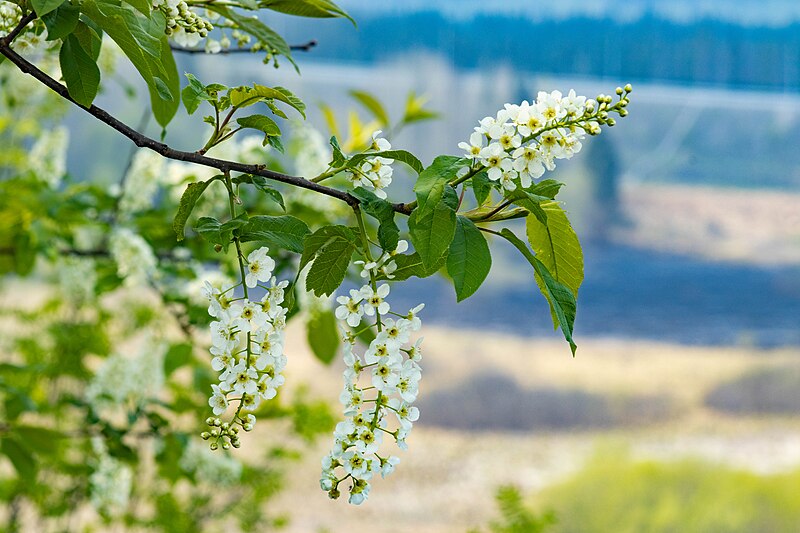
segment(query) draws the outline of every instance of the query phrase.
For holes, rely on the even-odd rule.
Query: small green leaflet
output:
[[[544,264],[534,256],[526,244],[507,228],[503,228],[499,234],[517,248],[533,267],[541,291],[551,306],[551,310],[556,318],[564,336],[570,346],[573,357],[577,348],[572,336],[577,308],[576,298],[569,288],[554,279]]]
[[[264,241],[272,247],[282,248],[297,253],[303,253],[305,237],[310,233],[308,226],[301,220],[292,216],[284,215],[282,216],[256,216],[249,218],[247,224],[240,229],[239,237],[241,242]]]
[[[379,223],[378,234],[378,239],[381,246],[384,251],[394,251],[398,246],[400,230],[395,221],[395,212],[390,202],[379,198],[373,193],[361,187],[358,187],[350,192],[361,201],[361,207],[365,213],[376,219]]]
[[[281,132],[279,126],[270,118],[264,115],[251,115],[249,116],[237,118],[237,123],[243,128],[248,128],[255,129],[264,133],[265,137],[261,145],[265,146],[269,144],[269,138],[280,136]]]
[[[63,41],[59,54],[59,58],[62,74],[71,98],[84,107],[90,107],[97,93],[100,81],[100,72],[94,60],[88,55],[75,35],[70,34]]]
[[[449,249],[446,263],[448,274],[452,277],[458,303],[472,295],[481,285],[487,276],[491,267],[491,254],[485,238],[471,220],[459,215],[457,221],[455,233]]]
[[[343,166],[347,161],[347,157],[343,153],[339,144],[338,140],[335,135],[330,138],[330,144],[333,150],[333,159],[331,165],[334,168]]]
[[[353,253],[356,249],[357,238],[355,233],[349,228],[344,226],[324,226],[306,237],[299,267],[299,272],[313,259],[314,261],[306,277],[306,289],[312,291],[318,296],[332,294],[342,282],[346,274]]]
[[[355,26],[355,20],[331,0],[261,0],[260,6],[268,9],[287,14],[305,17],[326,18],[341,17],[348,18]]]
[[[245,174],[232,179],[233,183],[246,183],[254,185],[259,190],[265,193],[268,197],[279,205],[283,211],[286,211],[285,202],[280,192],[276,189],[267,184],[267,179],[261,176]]]
[[[246,213],[224,223],[220,223],[220,221],[211,217],[202,217],[198,219],[193,229],[206,240],[213,244],[217,244],[221,246],[226,253],[232,239],[234,231],[246,225],[248,221]]]
[[[192,183],[188,184],[186,189],[182,195],[178,210],[173,221],[173,228],[176,234],[178,242],[184,240],[185,225],[196,203],[208,186],[215,180],[221,177],[218,175],[206,181]]]
[[[564,184],[552,179],[546,179],[534,185],[528,189],[528,192],[535,195],[545,197],[550,199],[554,199]]]
[[[184,74],[188,81],[188,85],[181,92],[183,102],[188,114],[191,115],[196,111],[202,101],[213,101],[216,99],[210,95],[205,87],[195,76],[190,73],[186,73]]]

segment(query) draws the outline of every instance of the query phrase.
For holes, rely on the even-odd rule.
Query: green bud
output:
[[[212,451],[216,451],[218,448],[218,444],[217,442],[213,442],[210,444],[210,448]]]
[[[215,252],[219,253],[220,252],[221,252],[223,248],[222,245],[218,244],[217,243],[214,247]]]
[[[620,109],[619,112],[620,117],[624,117],[628,115],[628,114],[627,110],[623,109]]]
[[[334,500],[339,498],[341,494],[339,490],[336,488],[334,488],[327,492],[329,493],[328,494],[329,498]]]
[[[211,436],[212,435],[208,432],[202,432],[201,434],[201,438],[204,440],[208,440]]]
[[[624,92],[622,87],[617,87],[615,90],[615,92],[616,94],[621,96],[623,93]]]
[[[614,119],[613,118],[609,118],[607,121],[607,125],[610,127],[616,126],[615,125],[616,123]]]
[[[222,445],[222,448],[225,450],[229,450],[231,446],[232,445],[228,442],[224,442]]]
[[[629,82],[628,84],[626,84],[624,88],[625,92],[629,93],[632,92],[632,86]]]
[[[213,422],[213,425],[216,426],[220,426],[221,424],[221,420],[219,418],[215,418]]]
[[[216,420],[212,417],[208,417],[205,421],[206,424],[210,426],[213,426],[214,424],[214,420]]]

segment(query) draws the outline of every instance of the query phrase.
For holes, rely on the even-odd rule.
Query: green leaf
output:
[[[326,365],[330,364],[336,356],[341,341],[336,318],[331,310],[314,310],[310,314],[307,324],[307,337],[308,343],[315,357]]]
[[[69,35],[63,40],[59,55],[59,58],[62,74],[71,98],[84,107],[90,107],[97,94],[100,81],[100,72],[95,62],[85,51],[77,37],[73,35]]]
[[[407,164],[410,167],[418,174],[422,173],[424,168],[421,162],[412,154],[404,150],[388,150],[386,151],[378,152],[360,153],[352,156],[347,163],[347,168],[352,168],[357,166],[366,159],[378,156],[397,161]]]
[[[395,221],[395,212],[390,202],[379,198],[373,193],[359,186],[350,193],[361,201],[361,207],[365,213],[376,219],[379,223],[378,234],[378,239],[381,246],[384,251],[394,251],[397,247],[399,239],[400,230]]]
[[[279,191],[267,184],[267,179],[261,176],[245,174],[231,179],[235,183],[246,183],[254,185],[259,190],[265,193],[268,197],[274,201],[285,211],[286,210],[284,198]]]
[[[527,190],[532,194],[550,199],[554,199],[564,184],[552,179],[546,179],[532,186]]]
[[[519,250],[532,266],[537,277],[537,282],[542,293],[548,301],[565,338],[568,342],[574,357],[577,348],[572,336],[577,307],[575,296],[569,288],[555,280],[543,263],[535,257],[526,244],[507,228],[503,228],[499,233]]]
[[[182,91],[182,99],[188,114],[191,115],[196,111],[202,101],[213,101],[216,99],[209,94],[205,86],[193,75],[189,73],[184,73],[189,83]]]
[[[147,0],[124,0],[125,2],[133,7],[145,16],[149,16],[151,11],[151,3]]]
[[[298,270],[300,271],[314,258],[318,251],[334,240],[344,240],[355,244],[357,238],[355,233],[349,227],[338,225],[324,226],[304,238],[303,250]]]
[[[9,437],[4,437],[0,443],[0,450],[11,462],[21,480],[27,483],[34,483],[36,475],[36,462],[29,449],[15,438]]]
[[[73,33],[74,36],[77,37],[83,49],[93,60],[97,61],[101,50],[102,43],[101,34],[95,28],[81,20],[78,24]],[[88,22],[92,22],[87,17]]]
[[[336,136],[332,136],[330,139],[330,144],[333,150],[333,154],[332,167],[342,167],[347,160],[347,158],[342,151]]]
[[[269,143],[269,138],[272,137],[280,136],[281,132],[279,126],[270,118],[264,115],[249,115],[251,116],[242,117],[237,119],[237,123],[244,128],[250,128],[258,130],[265,134],[265,138],[262,144],[265,146]]]
[[[485,170],[480,172],[471,178],[471,182],[473,191],[478,207],[482,206],[488,197],[492,187],[492,183],[488,176],[488,172]]]
[[[40,17],[42,17],[56,9],[63,4],[65,0],[31,0],[31,4],[36,14]]]
[[[255,216],[250,218],[245,226],[241,228],[239,236],[241,242],[260,241],[265,241],[271,246],[286,249],[296,253],[302,253],[304,249],[304,241],[310,232],[308,226],[301,220],[293,216],[285,215],[283,216]]]
[[[275,149],[282,154],[285,153],[285,149],[280,139],[280,137],[276,136],[267,136],[266,139],[267,143]]]
[[[258,4],[262,7],[287,14],[305,17],[326,18],[342,17],[348,19],[355,25],[354,19],[342,9],[330,0],[261,0]]]
[[[81,5],[82,11],[116,42],[135,67],[147,84],[150,95],[152,110],[157,121],[163,128],[169,123],[177,110],[180,100],[180,83],[174,59],[165,33],[166,19],[161,11],[155,11],[146,19],[140,13],[107,0],[86,0]],[[156,77],[167,86],[171,99],[163,99],[160,94]]]
[[[392,276],[391,281],[402,281],[414,277],[423,278],[431,276],[440,270],[446,264],[446,256],[443,256],[438,263],[429,268],[426,268],[419,254],[415,252],[411,254],[398,254],[392,257],[392,261],[394,261],[397,267]],[[389,278],[378,277],[382,280]]]
[[[33,451],[38,454],[54,454],[58,449],[61,441],[65,436],[63,433],[47,428],[35,426],[19,426],[15,428],[15,432],[25,444],[26,448]]]
[[[163,80],[157,76],[154,76],[153,79],[155,84],[155,88],[158,95],[162,100],[169,101],[173,99],[169,86]]]
[[[173,221],[173,228],[176,234],[178,242],[184,240],[185,225],[196,203],[208,186],[220,176],[216,176],[206,181],[191,183],[187,185],[186,189],[182,195],[178,210]]]
[[[215,3],[209,3],[206,7],[210,10],[218,13],[233,23],[245,32],[250,34],[260,41],[268,45],[278,53],[286,57],[294,65],[289,45],[280,35],[256,18],[251,18],[225,6]]]
[[[41,17],[47,29],[47,40],[50,41],[64,38],[75,30],[79,21],[80,9],[69,2],[65,2],[54,10]]]
[[[405,112],[401,122],[405,124],[409,124],[422,121],[439,118],[440,114],[424,108],[427,98],[423,96],[418,96],[414,91],[410,91],[407,97]]]
[[[526,231],[529,243],[539,259],[547,268],[555,280],[568,287],[576,297],[580,286],[584,278],[584,270],[582,249],[578,238],[562,208],[555,202],[542,203],[542,208],[547,214],[546,225],[535,217],[528,216],[526,222]]]
[[[241,108],[263,101],[272,101],[277,100],[289,105],[299,112],[306,119],[305,112],[306,107],[303,102],[287,89],[279,86],[272,88],[256,84],[252,87],[244,86],[234,88],[230,90],[229,95],[231,103],[234,107]]]
[[[430,270],[434,265],[438,264],[450,246],[456,228],[456,213],[458,198],[456,191],[448,182],[463,165],[463,159],[451,156],[441,156],[436,158],[432,164],[421,173],[414,187],[416,193],[418,205],[409,218],[409,233],[416,252],[418,252],[426,270]]]
[[[376,118],[381,126],[386,127],[391,123],[388,115],[381,103],[372,95],[366,92],[355,90],[349,91],[350,96],[354,98]]]
[[[349,267],[352,255],[355,250],[355,243],[344,239],[332,239],[318,251],[306,277],[306,290],[313,291],[316,296],[331,295],[341,284]]]
[[[193,360],[193,346],[189,343],[177,343],[171,345],[165,355],[164,360],[164,370],[165,376],[169,377],[174,371],[181,367],[191,363]]]
[[[486,240],[474,223],[463,216],[458,216],[454,237],[450,246],[446,264],[448,273],[453,281],[458,303],[472,295],[481,285],[487,276],[491,267],[491,255]]]
[[[247,216],[244,214],[223,224],[215,218],[209,217],[202,217],[198,219],[193,229],[206,240],[213,244],[217,244],[223,247],[223,251],[227,252],[229,246],[233,235],[233,231],[246,225],[248,221]]]
[[[547,225],[547,214],[542,207],[542,202],[550,202],[548,198],[534,195],[524,190],[516,189],[516,190],[507,192],[505,197],[511,200],[516,204],[526,209],[534,215],[542,224]]]

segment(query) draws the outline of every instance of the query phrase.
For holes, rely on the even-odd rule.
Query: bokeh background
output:
[[[665,0],[528,2],[484,0],[396,1],[340,0],[358,23],[357,29],[345,20],[307,21],[273,14],[268,22],[292,43],[319,42],[310,52],[296,54],[302,74],[264,66],[257,56],[180,57],[179,69],[232,85],[256,81],[289,87],[310,105],[309,122],[329,135],[320,104],[370,117],[348,93],[354,88],[378,95],[392,116],[400,116],[410,90],[424,96],[441,118],[401,130],[391,141],[429,163],[438,153],[456,154],[478,120],[508,103],[534,99],[538,90],[571,89],[591,97],[629,82],[634,85],[629,117],[586,144],[580,156],[560,165],[554,177],[567,184],[561,196],[584,246],[586,279],[581,289],[575,334],[579,349],[575,359],[552,328],[548,309],[529,273],[506,243],[493,243],[494,265],[488,282],[471,298],[457,306],[450,284],[437,277],[410,282],[395,294],[399,307],[425,301],[425,353],[420,420],[394,477],[375,483],[369,502],[358,508],[330,501],[317,486],[319,459],[329,443],[322,442],[296,463],[275,506],[291,516],[287,531],[446,532],[482,528],[502,514],[494,498],[500,487],[512,484],[521,506],[535,517],[555,515],[554,531],[800,531],[800,114],[800,6],[793,0]],[[69,151],[69,169],[103,181],[128,143],[75,112],[68,121],[87,141]],[[303,330],[290,330],[288,382],[313,382],[313,395],[335,403],[340,385],[341,364],[325,367],[310,355]],[[188,120],[170,127],[169,142],[193,147],[197,138]],[[118,109],[123,119],[136,124],[139,110]],[[112,88],[100,101],[119,102]],[[91,153],[95,140],[111,148]],[[409,181],[398,180],[396,191],[409,190]]]

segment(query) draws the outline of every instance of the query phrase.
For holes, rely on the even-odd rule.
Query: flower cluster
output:
[[[608,114],[614,112],[623,117],[627,114],[628,95],[632,89],[629,84],[624,88],[617,88],[618,102],[612,106],[612,97],[601,95],[595,100],[577,95],[573,89],[565,96],[560,91],[540,92],[534,103],[507,104],[493,117],[489,116],[481,120],[467,142],[461,142],[458,146],[466,152],[466,157],[473,161],[473,167],[487,169],[488,178],[509,192],[519,187],[527,188],[546,171],[555,170],[555,160],[570,158],[581,150],[584,136],[600,134],[601,125],[613,126],[615,122]],[[469,168],[464,168],[463,173],[469,172]]]
[[[90,485],[90,497],[92,505],[97,511],[106,516],[114,516],[121,515],[128,506],[131,492],[133,477],[133,472],[130,466],[110,456],[104,442],[96,436],[92,441],[93,450],[97,456],[94,470],[89,479]]]
[[[268,400],[276,396],[277,390],[284,382],[283,371],[288,361],[283,351],[287,309],[281,305],[284,301],[284,290],[288,285],[287,281],[277,282],[272,273],[276,263],[268,254],[268,247],[262,247],[249,254],[246,260],[243,298],[234,298],[233,291],[237,284],[226,289],[205,282],[204,293],[209,302],[208,313],[217,320],[211,321],[212,348],[212,368],[219,372],[219,383],[212,385],[212,393],[208,402],[215,416],[206,420],[211,429],[201,435],[206,440],[212,439],[211,449],[239,447],[239,425],[246,431],[252,430],[256,418],[251,413],[245,416],[240,412],[256,410],[262,400]],[[223,422],[217,417],[226,412],[231,402],[238,402],[238,407],[231,423]],[[259,302],[250,301],[247,290],[259,286],[267,291]],[[269,281],[269,286],[260,284]]]
[[[393,170],[391,164],[393,160],[377,155],[376,156],[367,158],[359,165],[350,170],[349,180],[355,188],[360,186],[372,191],[380,198],[387,199],[387,194],[384,189],[392,183],[392,178]],[[390,150],[391,146],[387,140],[379,137],[382,132],[379,130],[372,133],[372,141],[368,150],[377,153]]]
[[[164,367],[164,358],[167,348],[162,344],[147,340],[136,356],[130,357],[116,353],[104,361],[85,391],[86,399],[95,411],[104,411],[122,405],[134,410],[142,407],[149,401],[158,398],[165,382]]]
[[[112,233],[110,240],[109,251],[117,266],[118,275],[125,280],[126,285],[138,285],[145,284],[156,273],[157,261],[152,249],[145,239],[127,228],[117,228]]]
[[[186,47],[194,47],[203,39],[207,37],[208,33],[214,28],[210,21],[204,19],[190,9],[187,3],[183,0],[155,0],[151,6],[155,9],[160,9],[166,17],[166,34],[170,36],[178,45]]]
[[[197,480],[212,485],[231,486],[240,480],[243,468],[242,463],[228,454],[213,453],[205,446],[194,440],[187,445],[179,461],[179,466],[186,472],[194,474]]]
[[[122,213],[130,214],[145,210],[151,209],[164,173],[164,158],[155,152],[143,149],[136,152],[133,158],[130,168],[125,176],[123,189],[120,193],[119,208]]]
[[[41,180],[54,189],[58,188],[66,171],[66,160],[69,137],[68,130],[63,127],[58,127],[51,130],[43,130],[32,147],[28,158],[30,170]]]
[[[410,336],[421,328],[421,321],[417,315],[425,305],[421,304],[404,315],[392,313],[387,297],[390,291],[388,284],[377,285],[373,282],[338,298],[339,307],[335,311],[336,317],[352,328],[359,326],[368,317],[376,321],[363,329],[377,328],[377,334],[362,354],[356,353],[355,336],[345,325],[344,376],[345,385],[340,397],[347,419],[337,424],[334,433],[334,444],[330,453],[323,458],[320,485],[334,499],[340,497],[339,484],[350,478],[349,503],[358,505],[369,495],[371,478],[378,473],[383,477],[391,473],[399,462],[398,456],[379,454],[382,442],[386,435],[392,437],[399,448],[406,450],[406,439],[419,415],[419,409],[412,405],[417,398],[421,369],[419,365],[422,355],[420,350],[421,338],[412,344]]]
[[[14,29],[19,23],[22,17],[22,10],[16,4],[2,0],[0,0],[0,37],[4,37]]]

